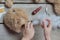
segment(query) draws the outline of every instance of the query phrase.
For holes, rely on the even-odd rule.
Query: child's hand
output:
[[[50,35],[52,27],[52,25],[51,20],[47,19],[46,19],[42,22],[42,26],[44,30],[45,39],[51,40],[50,39]],[[46,20],[48,23],[48,25],[46,25]]]
[[[25,27],[24,31],[23,32],[23,39],[30,40],[33,38],[35,32],[33,26],[34,25],[30,22],[26,24]]]

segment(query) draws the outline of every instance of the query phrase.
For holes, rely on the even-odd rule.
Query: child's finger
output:
[[[43,23],[44,29],[47,29],[47,27],[44,19]]]
[[[30,29],[31,27],[31,23],[30,21],[28,26],[29,26]]]
[[[44,28],[44,24],[43,23],[45,22],[42,22],[41,26],[43,27],[41,28]]]
[[[28,23],[25,24],[25,29],[28,29]]]
[[[31,22],[31,28],[33,28],[33,24]]]
[[[51,27],[52,24],[51,21],[52,20],[46,19],[48,22],[48,27]]]

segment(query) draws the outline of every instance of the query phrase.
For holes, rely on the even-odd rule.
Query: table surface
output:
[[[32,19],[32,20],[36,19],[39,14],[42,13],[44,14],[45,12],[45,8],[49,9],[48,10],[48,13],[52,15],[54,15],[53,9],[51,5],[50,4],[46,4],[45,0],[43,0],[39,3],[41,4],[22,4],[23,3],[31,3],[33,1],[29,0],[15,0],[13,1],[18,3],[19,2],[20,3],[21,1],[21,4],[16,4],[13,5],[12,8],[21,8],[27,10],[27,13],[29,17],[29,19]],[[22,36],[22,33],[18,34],[14,33],[9,30],[7,30],[9,29],[5,27],[3,23],[3,18],[4,14],[0,14],[0,40],[21,40]],[[35,30],[35,35],[33,39],[31,40],[44,40],[43,29],[39,26],[34,26]],[[55,29],[57,30],[52,30],[51,37],[52,40],[60,40],[60,34],[59,36],[60,32],[60,29]],[[33,16],[31,15],[32,11],[39,7],[42,6],[43,7],[39,13]],[[5,12],[7,12],[8,10],[9,9],[5,8]],[[2,6],[4,6],[4,4],[0,4],[0,8]],[[4,2],[4,0],[1,1]],[[42,5],[42,3],[43,3],[43,4]],[[45,3],[45,4],[44,5],[44,3]],[[23,5],[24,5],[24,6],[23,7]],[[5,13],[5,14],[6,14],[7,13]],[[30,17],[31,17],[32,18],[30,18]]]
[[[13,0],[13,2],[17,2],[26,3],[33,3],[35,1],[31,0]],[[46,3],[46,1],[44,0],[40,0],[39,4],[40,3]],[[2,0],[2,2],[5,2],[5,0]]]

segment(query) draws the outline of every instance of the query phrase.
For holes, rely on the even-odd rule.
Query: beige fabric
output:
[[[35,3],[40,3],[41,0],[35,0]]]
[[[60,0],[47,0],[48,2],[56,4],[54,3],[60,3]]]
[[[49,1],[47,2],[54,3],[55,0],[46,0]]]
[[[55,6],[55,11],[57,15],[60,15],[60,4],[55,4],[54,8]]]
[[[1,3],[3,1],[1,0],[0,0]]]
[[[54,9],[56,14],[59,15],[60,15],[60,0],[46,0],[49,2],[54,4]]]
[[[13,5],[13,0],[5,0],[5,6],[9,8]]]
[[[4,17],[4,24],[12,30],[18,33],[22,30],[21,29],[22,25],[26,24],[27,21],[28,23],[28,17],[25,11],[21,9],[15,8],[14,9],[10,9]]]
[[[60,4],[60,0],[55,0],[55,2],[54,0],[55,4]]]

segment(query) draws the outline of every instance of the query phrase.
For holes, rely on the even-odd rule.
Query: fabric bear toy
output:
[[[21,31],[22,26],[26,24],[28,21],[28,17],[26,13],[23,9],[15,8],[11,9],[9,9],[9,10],[5,15],[3,21],[4,19],[4,23],[9,29],[18,33],[22,32]]]

